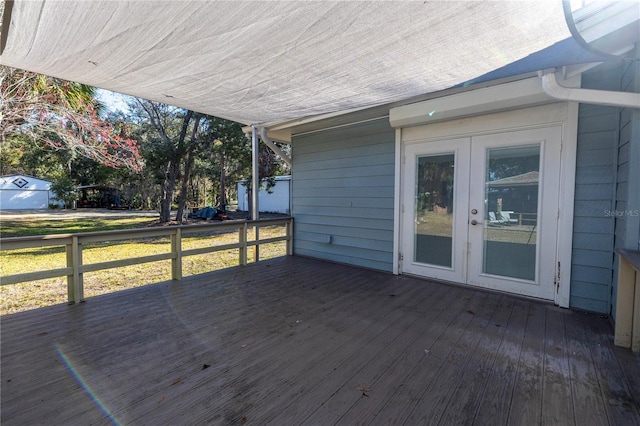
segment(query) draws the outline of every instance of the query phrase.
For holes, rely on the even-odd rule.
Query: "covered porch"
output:
[[[625,425],[640,424],[640,357],[613,345],[613,331],[609,318],[555,307],[544,303],[511,296],[293,256],[275,259],[91,298],[82,304],[53,306],[2,317],[2,390],[1,421],[3,425],[72,424],[276,424],[345,424],[500,424]]]

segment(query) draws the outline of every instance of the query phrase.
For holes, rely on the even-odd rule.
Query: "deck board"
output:
[[[522,349],[525,330],[529,313],[529,303],[523,300],[515,299],[513,303],[509,319],[504,326],[504,331],[496,355],[493,368],[486,380],[485,387],[479,396],[481,398],[474,416],[474,423],[481,425],[506,425],[508,420],[512,394],[516,382],[516,374]]]
[[[552,424],[575,423],[571,377],[569,370],[568,352],[566,345],[564,316],[559,308],[546,310],[544,357],[544,372],[542,394],[542,424]]]
[[[218,424],[222,425],[303,424],[441,424],[640,424],[640,358],[614,345],[612,327],[607,319],[517,297],[298,257],[286,257],[186,278],[180,283],[166,282],[91,298],[79,305],[60,305],[4,316],[1,321],[1,424],[6,425],[73,424]]]
[[[474,419],[480,402],[482,398],[490,375],[495,367],[495,360],[505,332],[506,326],[513,310],[514,301],[506,297],[499,304],[485,329],[477,346],[467,358],[467,364],[464,369],[462,376],[458,382],[450,398],[443,416],[441,423],[446,425],[461,424],[470,419]]]
[[[461,385],[462,379],[470,360],[482,350],[479,346],[482,337],[500,304],[501,298],[499,294],[489,294],[480,307],[461,313],[471,320],[456,341],[440,340],[444,347],[452,347],[452,349],[437,369],[435,377],[427,385],[422,387],[420,397],[403,423],[412,424],[445,424],[444,412],[455,394],[455,390]],[[463,415],[467,413],[459,413]]]
[[[413,365],[424,352],[423,343],[425,334],[432,323],[448,309],[455,308],[460,299],[458,291],[450,291],[445,286],[437,288],[430,296],[440,300],[441,304],[435,306],[422,302],[415,311],[419,314],[412,317],[412,322],[392,339],[388,345],[378,345],[364,358],[365,362],[348,377],[346,381],[338,386],[331,384],[330,397],[324,401],[304,419],[308,422],[322,422],[326,424],[333,424],[340,420],[345,421],[344,416],[358,404],[370,406],[375,406],[382,396],[388,396],[388,391],[396,385],[396,377],[402,371],[406,372],[407,365]],[[360,416],[356,412],[350,415]],[[350,421],[351,425],[357,421]],[[364,389],[359,392],[358,388]]]
[[[512,425],[541,424],[542,392],[544,373],[543,364],[544,360],[545,330],[545,312],[547,307],[541,304],[531,303],[529,307],[528,316],[525,326],[525,331],[517,367],[514,387],[510,395],[506,395],[510,400],[507,424]]]

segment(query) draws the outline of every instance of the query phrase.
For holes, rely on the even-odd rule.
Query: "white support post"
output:
[[[258,126],[252,124],[252,210],[251,214],[252,220],[259,221],[259,192],[260,188],[259,171],[259,164],[258,159],[259,153],[259,149]],[[259,259],[259,246],[257,243],[254,247],[254,260],[256,263]],[[259,230],[258,226],[255,226],[255,238],[256,244],[259,239]]]
[[[259,152],[258,126],[254,125],[252,127],[252,207],[251,216],[252,220],[259,220],[259,208],[258,203],[259,198],[258,196],[260,187],[259,174],[259,164],[258,160]]]

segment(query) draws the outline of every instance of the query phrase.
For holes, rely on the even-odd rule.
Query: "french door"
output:
[[[561,127],[544,128],[409,144],[405,146],[402,200],[402,272],[553,300],[556,256]]]

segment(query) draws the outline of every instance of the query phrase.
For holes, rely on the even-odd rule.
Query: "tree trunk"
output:
[[[180,163],[183,155],[184,143],[187,133],[188,127],[193,114],[192,110],[188,110],[184,118],[176,149],[175,149],[173,157],[170,161],[168,168],[168,173],[165,177],[163,184],[163,190],[161,203],[160,220],[161,223],[166,223],[170,221],[171,208],[177,179],[180,169]],[[160,124],[156,125],[168,142],[169,140],[166,131]]]
[[[179,163],[174,161],[170,164],[168,173],[163,185],[160,215],[160,223],[168,223],[171,219],[170,215],[176,183],[177,177],[179,173],[180,167]]]
[[[188,150],[187,157],[185,161],[184,172],[181,187],[178,198],[178,207],[176,215],[176,222],[182,223],[184,218],[184,214],[186,207],[187,198],[188,192],[188,175],[190,174],[193,162],[193,146],[190,146]]]
[[[176,216],[176,220],[180,223],[182,223],[185,210],[188,192],[188,185],[194,160],[194,152],[197,144],[195,139],[201,119],[199,116],[195,122],[191,133],[190,142],[187,152],[187,157],[185,163],[183,178],[179,197],[178,208]]]
[[[222,209],[226,211],[227,200],[226,193],[226,156],[222,152],[220,160],[221,165],[220,180],[220,188],[219,205]]]

